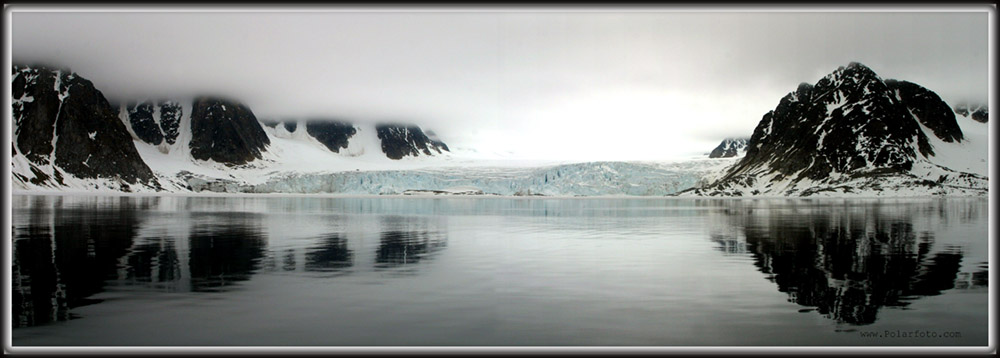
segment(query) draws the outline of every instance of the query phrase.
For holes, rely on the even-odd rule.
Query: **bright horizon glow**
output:
[[[811,83],[854,60],[866,64],[885,79],[907,80],[927,87],[951,103],[964,100],[986,102],[988,98],[988,6],[902,12],[830,12],[806,8],[804,13],[709,10],[664,7],[661,11],[524,9],[516,11],[472,9],[467,12],[383,9],[351,11],[303,12],[274,11],[224,12],[225,8],[173,7],[133,8],[143,12],[89,9],[13,5],[12,17],[12,60],[16,63],[42,62],[69,68],[93,82],[113,102],[153,97],[184,99],[204,92],[243,100],[260,119],[325,117],[359,123],[386,120],[411,122],[433,131],[453,149],[504,154],[512,159],[573,160],[657,160],[685,158],[710,152],[725,137],[749,137],[762,116],[802,82]]]

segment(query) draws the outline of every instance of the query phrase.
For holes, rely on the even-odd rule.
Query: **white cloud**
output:
[[[724,136],[750,135],[760,117],[800,82],[812,82],[850,61],[864,62],[885,78],[905,79],[926,86],[948,99],[987,100],[987,12],[941,13],[828,13],[546,12],[396,13],[291,12],[207,13],[163,12],[12,13],[13,60],[19,62],[46,61],[68,66],[92,81],[111,99],[150,95],[184,97],[199,93],[220,93],[243,99],[261,117],[332,117],[359,121],[408,120],[432,129],[451,145],[518,148],[528,156],[649,159],[685,152],[707,152]]]

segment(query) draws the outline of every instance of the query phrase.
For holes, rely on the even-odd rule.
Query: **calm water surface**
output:
[[[676,346],[783,345],[984,346],[988,344],[988,201],[984,199],[820,200],[441,198],[167,197],[12,196],[13,346],[225,345],[310,346],[542,345],[547,346],[608,345]]]

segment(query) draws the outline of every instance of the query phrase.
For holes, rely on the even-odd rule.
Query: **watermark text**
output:
[[[860,336],[863,338],[925,338],[929,339],[952,338],[961,338],[961,332],[955,331],[914,330],[881,330],[879,331],[859,331]]]

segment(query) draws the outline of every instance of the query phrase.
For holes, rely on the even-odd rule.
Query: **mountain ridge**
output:
[[[232,168],[244,166],[265,166],[274,159],[265,160],[273,134],[264,131],[264,125],[244,103],[222,96],[196,96],[188,103],[167,99],[138,99],[119,104],[110,103],[92,82],[67,69],[17,64],[13,66],[12,87],[13,121],[12,151],[13,179],[25,188],[30,186],[59,187],[69,185],[63,180],[71,176],[80,180],[101,179],[102,183],[78,184],[85,186],[128,191],[137,184],[155,190],[163,189],[147,161],[137,150],[148,144],[164,155],[175,152],[195,163],[212,166],[216,163]],[[353,125],[310,120],[303,125],[311,137],[323,144],[333,154],[351,145],[348,141],[356,131]],[[408,145],[419,149],[406,154],[411,156],[439,154],[448,147],[442,142],[431,140],[417,126],[410,126],[410,136],[397,140],[395,146]],[[402,158],[390,151],[382,153],[387,157]],[[284,123],[286,128],[295,131],[295,123]]]
[[[951,108],[930,90],[906,81],[883,80],[868,67],[858,62],[852,62],[823,77],[815,84],[803,83],[779,101],[777,107],[763,116],[748,142],[746,155],[711,183],[687,192],[696,195],[742,196],[747,195],[811,195],[823,191],[846,192],[873,190],[884,191],[881,184],[900,180],[893,186],[925,186],[931,190],[948,190],[947,185],[959,190],[986,190],[985,178],[974,174],[957,172],[933,163],[929,159],[935,157],[935,148],[931,144],[931,137],[942,147],[963,144],[964,136]]]
[[[438,193],[457,184],[479,185],[489,193],[523,193],[557,195],[672,195],[690,185],[681,195],[728,196],[761,195],[790,196],[875,194],[880,195],[984,195],[988,186],[984,161],[973,148],[989,139],[980,134],[989,116],[984,105],[953,110],[930,90],[906,81],[884,80],[864,65],[852,62],[813,84],[802,83],[762,118],[750,139],[723,140],[720,157],[704,163],[672,166],[669,171],[642,165],[597,163],[539,172],[542,177],[514,178],[501,173],[509,169],[486,170],[474,180],[458,177],[463,171],[428,174],[425,165],[453,165],[450,148],[431,131],[399,123],[356,123],[332,118],[270,120],[257,118],[246,105],[222,96],[200,96],[189,102],[164,99],[140,99],[120,105],[110,104],[93,84],[72,73],[48,70],[41,84],[27,74],[38,69],[15,66],[12,171],[15,187],[24,190],[70,188],[80,190],[196,192],[203,189],[228,192],[300,192],[288,185],[310,185],[319,192],[339,188],[357,193],[397,193],[426,190]],[[617,180],[635,181],[612,185]],[[578,179],[581,183],[560,183]]]

